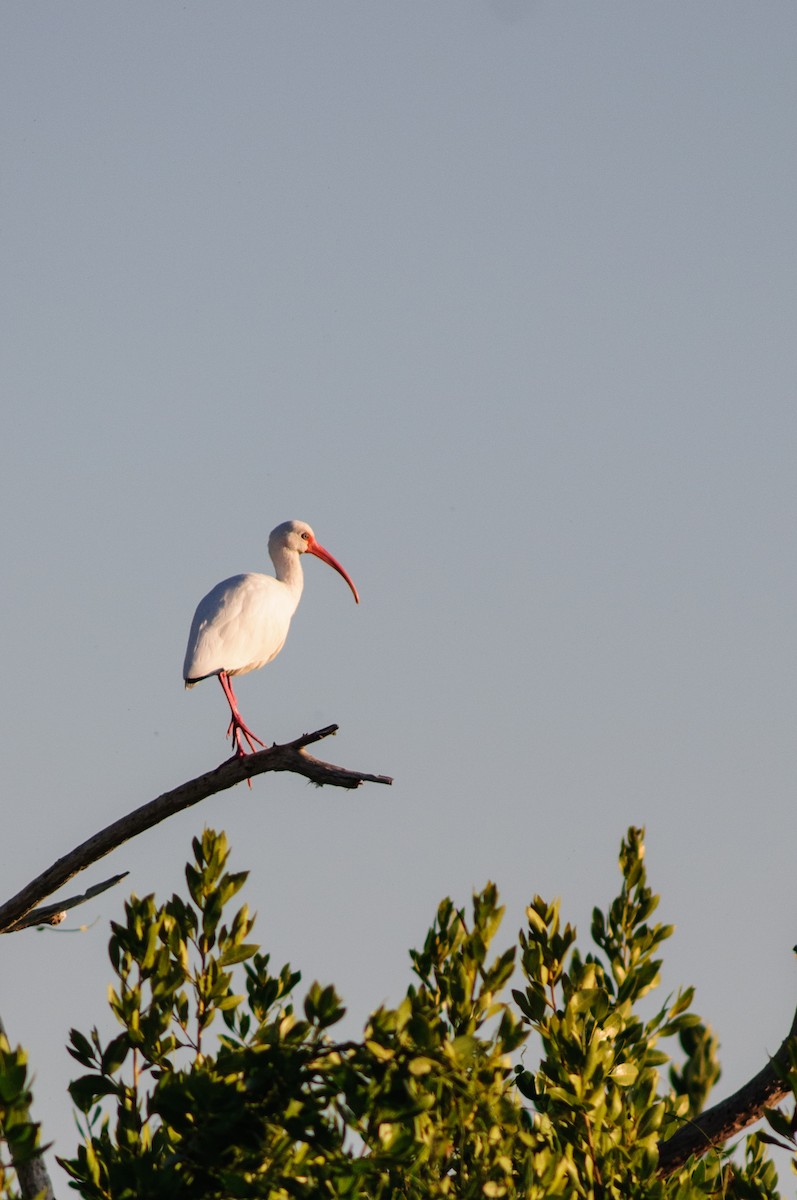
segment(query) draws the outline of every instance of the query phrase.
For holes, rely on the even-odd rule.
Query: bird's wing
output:
[[[230,674],[239,674],[260,667],[275,657],[285,642],[293,610],[281,584],[271,576],[252,574],[233,576],[217,585],[199,602],[192,622],[182,675],[188,685],[223,670]]]

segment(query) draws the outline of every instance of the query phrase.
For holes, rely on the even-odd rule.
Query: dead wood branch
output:
[[[772,1108],[793,1091],[784,1078],[791,1064],[791,1052],[797,1032],[797,1010],[790,1031],[769,1063],[750,1080],[729,1097],[708,1109],[684,1126],[659,1148],[659,1170],[662,1175],[669,1176],[679,1169],[693,1155],[699,1157],[740,1133],[763,1116],[765,1108]]]
[[[112,887],[129,874],[125,871],[91,887],[84,893],[59,901],[54,904],[33,909],[25,917],[5,932],[13,932],[26,928],[45,925],[59,925],[66,915],[66,912],[86,902]]]
[[[333,724],[283,745],[276,745],[254,754],[229,759],[213,770],[162,795],[109,825],[60,859],[0,907],[0,933],[7,933],[24,927],[25,920],[34,908],[77,874],[129,840],[171,816],[243,781],[268,772],[292,772],[303,776],[320,786],[327,785],[353,789],[365,782],[392,784],[390,777],[357,772],[315,759],[304,751],[306,747],[336,732],[339,726]],[[64,904],[51,906],[56,913]]]

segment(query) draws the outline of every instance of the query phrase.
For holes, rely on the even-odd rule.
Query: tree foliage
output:
[[[25,1166],[31,1164],[42,1151],[39,1126],[32,1120],[30,1114],[31,1094],[26,1052],[20,1047],[12,1048],[0,1026],[0,1132],[15,1166],[21,1172]],[[0,1197],[16,1200],[20,1193],[16,1187],[16,1172],[9,1163],[0,1161]]]
[[[733,1160],[726,1149],[693,1160],[666,1177],[659,1169],[659,1145],[684,1123],[697,1116],[717,1078],[716,1039],[693,1011],[691,988],[667,999],[657,1008],[650,995],[659,984],[661,947],[672,927],[652,921],[658,898],[647,887],[642,831],[630,828],[620,853],[619,896],[605,912],[595,908],[587,952],[556,904],[535,896],[517,946],[495,953],[492,948],[503,911],[492,883],[474,897],[468,914],[447,898],[421,948],[411,953],[414,981],[397,1007],[376,1010],[367,1022],[362,1039],[344,1040],[334,1035],[345,1010],[334,988],[316,983],[299,995],[300,976],[288,965],[277,970],[251,938],[253,924],[246,905],[232,905],[247,875],[229,870],[225,835],[207,831],[193,843],[194,860],[186,866],[187,896],[130,898],[122,921],[111,926],[110,957],[116,983],[109,994],[120,1032],[105,1043],[96,1032],[71,1031],[71,1052],[84,1071],[69,1088],[82,1117],[83,1139],[74,1156],[62,1162],[79,1194],[89,1200],[309,1197],[432,1200],[494,1197],[696,1200],[699,1196],[775,1199],[778,1179],[760,1135],[748,1137]],[[0,1111],[7,1139],[14,1088],[27,1088],[13,1060],[0,1057]],[[792,1146],[794,1120],[776,1112],[770,1120],[774,1135]]]

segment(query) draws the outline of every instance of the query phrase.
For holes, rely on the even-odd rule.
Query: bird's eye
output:
[[[301,535],[302,539],[306,541],[309,540],[309,533],[304,531]]]

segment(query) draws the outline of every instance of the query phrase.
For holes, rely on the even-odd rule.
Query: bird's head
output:
[[[269,552],[272,558],[281,551],[285,550],[299,554],[309,553],[324,561],[341,575],[349,586],[357,603],[359,603],[358,592],[352,580],[346,571],[328,551],[318,543],[311,527],[303,521],[291,520],[282,523],[272,530],[269,539]]]

